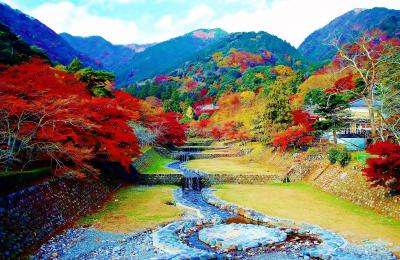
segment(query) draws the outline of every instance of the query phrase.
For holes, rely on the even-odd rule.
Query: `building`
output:
[[[350,116],[349,121],[346,127],[342,128],[337,134],[337,143],[345,145],[348,150],[364,150],[371,141],[371,127],[368,108],[366,101],[363,99],[359,99],[350,103],[350,107],[348,109]],[[327,133],[323,136],[328,139],[333,143],[333,138],[332,133]],[[378,108],[381,104],[379,101],[375,100],[373,104],[374,108]]]

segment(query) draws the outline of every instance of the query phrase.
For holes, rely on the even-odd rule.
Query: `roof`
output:
[[[365,100],[363,99],[358,99],[352,102],[350,102],[350,107],[354,108],[355,107],[367,107],[367,104]],[[373,103],[373,107],[378,107],[382,105],[382,102],[377,100],[374,100]]]

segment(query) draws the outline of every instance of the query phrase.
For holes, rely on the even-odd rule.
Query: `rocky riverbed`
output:
[[[44,244],[32,258],[37,259],[47,259],[51,258],[66,259],[214,259],[307,259],[313,258],[332,259],[396,259],[386,248],[384,244],[372,243],[366,243],[362,245],[352,245],[341,236],[317,226],[305,224],[298,224],[290,220],[263,215],[250,209],[241,208],[216,198],[210,188],[202,188],[194,183],[175,190],[174,194],[176,205],[184,209],[185,213],[182,219],[160,227],[154,230],[147,230],[130,234],[117,234],[84,227],[71,228]],[[188,178],[199,178],[206,173],[187,170],[181,162],[172,164],[172,168],[178,170]]]

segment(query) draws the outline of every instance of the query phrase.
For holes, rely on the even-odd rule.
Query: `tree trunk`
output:
[[[336,130],[334,130],[332,131],[333,139],[334,144],[337,144],[337,135]]]
[[[373,108],[373,90],[370,90],[370,94],[369,92],[368,97],[366,100],[366,104],[367,102],[369,116],[371,128],[371,136],[373,140],[374,143],[377,135],[376,130],[375,118]]]

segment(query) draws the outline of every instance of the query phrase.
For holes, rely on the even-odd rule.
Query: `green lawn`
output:
[[[356,152],[351,152],[352,159],[357,162],[363,164],[361,165],[365,165],[366,163],[366,159],[373,157],[374,156],[370,154],[365,151],[354,151]]]
[[[211,151],[205,151],[212,153],[239,153],[240,148],[247,149],[253,149],[252,153],[239,157],[223,157],[211,159],[204,159],[190,160],[187,164],[188,168],[197,169],[215,174],[251,174],[282,175],[286,173],[292,164],[291,155],[282,153],[273,152],[271,148],[267,148],[258,143],[253,143],[248,145],[240,147],[232,147],[227,149]]]
[[[153,150],[149,150],[146,152],[146,156],[148,156],[149,163],[148,166],[142,169],[139,169],[140,172],[144,174],[156,174],[161,173],[172,174],[179,173],[175,171],[166,167],[168,163],[174,162],[174,160],[169,158],[165,157]]]
[[[349,202],[319,190],[308,184],[302,183],[291,183],[287,184],[249,185],[218,185],[216,195],[222,199],[246,207],[259,211],[268,215],[291,219],[303,223],[315,224],[341,234],[348,239],[354,242],[359,242],[366,239],[375,240],[383,240],[393,244],[395,246],[400,246],[400,221],[381,215],[373,211]]]
[[[172,191],[176,186],[169,186],[164,185],[151,187],[143,186],[131,186],[125,187],[118,191],[113,197],[111,201],[106,204],[104,208],[93,214],[81,218],[80,224],[89,225],[101,230],[113,232],[132,232],[143,229],[155,227],[156,225],[169,222],[178,219],[182,211],[175,206],[165,204],[173,201]]]

